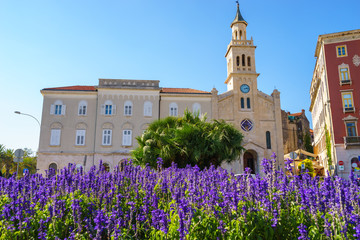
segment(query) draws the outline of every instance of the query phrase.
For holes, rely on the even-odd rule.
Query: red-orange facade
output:
[[[347,136],[347,130],[343,119],[349,115],[356,117],[359,117],[360,109],[360,66],[356,66],[353,59],[355,55],[359,54],[360,50],[360,39],[358,40],[346,41],[328,44],[324,45],[327,76],[329,92],[331,103],[331,111],[333,123],[333,127],[335,144],[344,144],[344,137]],[[342,92],[352,92],[354,111],[352,112],[344,112],[344,109],[342,96]],[[351,83],[347,84],[341,84],[340,64],[348,65],[349,72],[349,76]],[[346,56],[338,56],[338,47],[345,46],[346,50]],[[357,132],[360,130],[360,121],[356,121]],[[359,136],[359,131],[356,135]]]

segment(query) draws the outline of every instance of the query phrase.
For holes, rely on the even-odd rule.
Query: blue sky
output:
[[[138,1],[110,0],[34,0],[30,1],[0,0],[0,76],[1,84],[0,107],[0,144],[13,149],[28,147],[37,151],[39,139],[39,128],[36,121],[26,116],[14,114],[15,110],[30,114],[41,121],[42,105],[42,96],[39,91],[43,88],[76,85],[98,85],[98,78],[115,78],[159,80],[162,87],[187,87],[209,91],[215,86],[220,93],[226,91],[226,63],[224,55],[231,36],[230,25],[236,14],[236,5],[234,0],[184,0],[178,1],[168,0]],[[341,2],[332,0],[302,1],[281,0],[277,1],[259,0],[246,1],[240,0],[241,13],[248,23],[247,32],[248,38],[253,37],[256,48],[256,67],[259,74],[258,89],[270,95],[275,87],[281,92],[281,107],[287,111],[298,112],[305,109],[310,120],[311,116],[308,111],[310,103],[309,92],[315,60],[314,55],[318,35],[355,29],[359,29],[359,18],[360,0],[350,0]]]

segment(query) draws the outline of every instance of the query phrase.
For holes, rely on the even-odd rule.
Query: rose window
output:
[[[251,131],[253,127],[253,125],[252,121],[248,119],[244,119],[241,123],[241,129],[247,132]]]

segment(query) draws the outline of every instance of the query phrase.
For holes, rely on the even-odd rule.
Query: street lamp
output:
[[[37,118],[36,118],[33,116],[29,114],[23,113],[22,113],[19,111],[14,111],[15,114],[24,115],[28,116],[34,119],[35,119],[38,124],[40,128],[41,131],[41,125]],[[38,148],[37,155],[39,152],[39,145]],[[35,170],[38,171],[38,169]]]
[[[16,111],[13,113],[24,115],[29,116],[36,120],[39,125],[40,129],[41,127],[41,125],[37,118],[36,118],[33,116],[29,114],[23,113],[19,112],[21,111]]]

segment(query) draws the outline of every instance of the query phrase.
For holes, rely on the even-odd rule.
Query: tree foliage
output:
[[[307,152],[313,153],[313,147],[311,141],[311,136],[309,132],[306,132],[304,136],[304,147]]]
[[[331,147],[331,140],[329,132],[326,125],[325,126],[325,138],[326,146],[328,161],[328,167],[330,171],[330,167],[332,164]]]
[[[7,149],[4,145],[0,144],[0,173],[3,177],[8,178],[12,175],[11,174],[15,173],[17,169],[17,163],[14,162],[14,150],[10,149]],[[25,148],[24,151],[23,162],[19,163],[19,176],[23,176],[23,171],[24,169],[28,169],[29,173],[32,174],[36,173],[37,156],[32,156],[33,154],[32,150],[30,149]]]
[[[308,159],[306,159],[302,161],[298,164],[298,169],[300,170],[301,174],[307,173],[311,176],[315,175],[314,174],[314,170],[312,160]],[[303,164],[305,165],[305,169],[302,170],[301,167],[302,163]]]
[[[176,163],[180,168],[184,167],[188,164],[192,166],[197,165],[202,169],[211,165],[220,166],[224,161],[229,163],[237,159],[244,149],[242,146],[243,135],[233,126],[223,121],[214,120],[211,122],[207,122],[205,117],[201,119],[196,113],[195,115],[186,110],[183,117],[168,117],[163,119],[157,120],[150,124],[148,128],[142,136],[136,138],[139,145],[132,153],[135,163],[141,165],[149,164],[150,166],[155,168],[157,165],[156,158],[162,158],[164,167],[169,167],[172,163]]]

